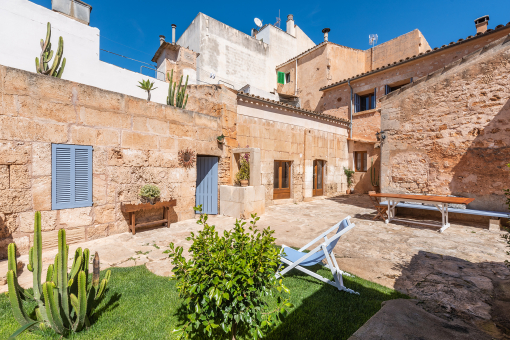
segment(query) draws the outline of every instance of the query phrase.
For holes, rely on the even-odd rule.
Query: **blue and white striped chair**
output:
[[[359,294],[351,289],[345,287],[343,280],[343,275],[352,276],[339,269],[333,250],[342,235],[352,229],[355,225],[350,223],[350,215],[343,220],[298,250],[282,245],[282,253],[285,253],[285,256],[280,256],[281,261],[288,265],[283,271],[279,271],[276,275],[278,277],[282,276],[293,269],[299,270],[326,283],[330,284],[339,289],[350,293]],[[335,281],[329,280],[305,268],[311,266],[322,263],[325,258],[327,262],[325,267],[330,269]],[[306,249],[322,239],[323,237],[325,241],[308,253],[302,251]],[[332,238],[328,239],[327,235],[335,229],[338,229],[336,233]]]

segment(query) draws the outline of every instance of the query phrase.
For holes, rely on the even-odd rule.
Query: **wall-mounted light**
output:
[[[378,142],[382,142],[383,141],[386,139],[385,131],[382,130],[376,133],[376,138]]]

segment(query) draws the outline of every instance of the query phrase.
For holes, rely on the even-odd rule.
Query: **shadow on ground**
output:
[[[503,262],[488,262],[475,263],[458,258],[424,251],[419,251],[408,264],[397,266],[401,274],[395,281],[395,289],[421,301],[420,306],[428,312],[448,322],[454,321],[458,324],[464,322],[467,326],[478,328],[494,338],[503,339],[510,337],[510,316],[508,312],[510,308],[510,272]]]

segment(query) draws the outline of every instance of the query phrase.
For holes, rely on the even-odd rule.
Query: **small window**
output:
[[[366,172],[367,170],[367,162],[368,160],[366,151],[355,151],[354,154],[355,171],[358,172]]]
[[[285,83],[290,83],[291,81],[291,76],[290,72],[288,73],[286,73],[285,76]]]
[[[355,103],[354,112],[360,112],[368,110],[375,109],[376,107],[376,89],[374,89],[374,92],[365,95],[361,95],[355,94]]]
[[[61,144],[52,144],[52,209],[54,210],[92,206],[92,146],[73,145]]]

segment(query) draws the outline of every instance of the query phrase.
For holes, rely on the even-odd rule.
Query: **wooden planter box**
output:
[[[129,213],[129,226],[133,236],[136,232],[136,228],[154,226],[156,226],[160,224],[165,225],[165,223],[168,228],[170,226],[169,219],[169,208],[176,206],[176,200],[172,200],[168,201],[161,201],[154,204],[147,203],[137,204],[127,204],[121,203],[121,211],[125,213]],[[163,207],[163,219],[150,222],[136,224],[136,212],[141,211],[155,209],[159,209]]]

